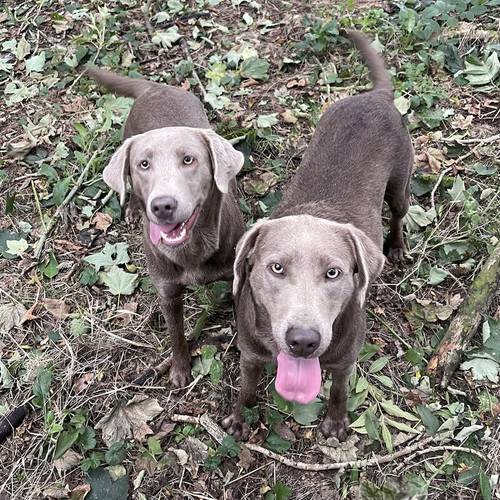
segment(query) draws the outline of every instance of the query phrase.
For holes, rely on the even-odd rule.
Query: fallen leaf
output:
[[[22,304],[18,303],[18,304],[9,303],[0,305],[0,333],[8,333],[13,327],[21,325],[27,312],[26,308]]]
[[[68,498],[70,489],[68,485],[55,484],[48,487],[43,490],[43,494],[45,497],[52,498],[61,499]]]
[[[187,464],[189,459],[189,456],[185,450],[181,449],[169,448],[169,451],[173,453],[176,457],[179,465],[183,466]]]
[[[241,447],[240,451],[238,455],[239,460],[237,465],[242,468],[246,470],[248,470],[250,467],[255,461],[255,459],[249,449],[245,447]]]
[[[63,456],[56,460],[54,460],[54,465],[59,473],[63,472],[75,467],[79,464],[83,457],[80,454],[70,449],[65,452]]]
[[[124,326],[128,325],[132,321],[133,315],[137,312],[138,304],[137,302],[128,302],[123,305],[123,309],[121,311],[116,317],[122,324]]]
[[[277,423],[272,426],[273,431],[277,433],[280,437],[289,441],[294,442],[296,441],[296,437],[292,430],[283,422],[279,423]]]
[[[446,159],[442,151],[436,148],[431,147],[425,152],[427,159],[430,168],[433,173],[438,173],[441,169],[442,164]]]
[[[286,109],[281,115],[285,123],[295,124],[298,120],[298,119],[295,115],[292,110],[288,109]]]
[[[112,217],[108,214],[101,212],[97,212],[92,219],[91,222],[97,229],[101,230],[105,233],[112,223]]]
[[[85,484],[80,485],[73,489],[70,493],[69,498],[72,500],[84,500],[88,493],[90,492],[91,488],[89,484],[85,483]]]
[[[92,372],[89,372],[85,373],[80,377],[75,380],[74,385],[76,393],[80,393],[86,390],[92,383],[94,379],[94,376]]]
[[[286,87],[288,88],[301,87],[305,87],[307,84],[306,79],[303,78],[298,80],[297,79],[293,79],[288,82],[287,81]]]
[[[167,420],[163,420],[160,426],[160,428],[158,432],[153,436],[154,438],[160,440],[162,439],[169,434],[175,429],[176,424]]]
[[[164,410],[158,403],[157,399],[151,399],[143,395],[137,395],[129,401],[125,402],[121,401],[114,407],[110,414],[104,417],[96,424],[95,429],[102,429],[102,437],[104,442],[109,446],[118,441],[123,441],[132,437],[139,441],[143,441],[146,435],[153,434],[153,430],[146,424]]]
[[[26,311],[23,317],[22,322],[34,320],[39,318],[38,317],[34,312],[38,305],[38,302],[36,302]]]
[[[66,319],[69,314],[69,307],[63,300],[59,299],[46,298],[44,301],[44,306],[46,310],[56,318],[62,320]]]
[[[335,462],[339,462],[356,460],[358,450],[356,445],[359,440],[358,436],[352,433],[345,442],[340,443],[336,438],[328,438],[323,446],[318,443],[317,447],[323,454]]]

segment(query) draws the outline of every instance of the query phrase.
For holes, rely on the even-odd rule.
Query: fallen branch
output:
[[[377,456],[367,459],[342,462],[337,462],[316,464],[296,461],[278,454],[259,445],[251,443],[241,443],[240,445],[290,467],[301,470],[316,472],[331,470],[337,470],[347,468],[366,468],[392,462],[401,457],[413,454],[416,456],[431,453],[446,451],[451,451],[467,453],[474,455],[486,462],[486,457],[475,449],[449,445],[438,446],[423,448],[435,439],[431,436],[424,439],[418,442],[413,445],[390,454]],[[188,415],[175,414],[170,416],[170,420],[173,422],[197,424],[202,426],[213,439],[220,444],[228,434],[217,425],[217,423],[205,414],[200,417],[196,417]]]
[[[21,425],[28,412],[28,408],[27,405],[23,405],[16,408],[12,411],[6,415],[0,417],[0,445],[13,433],[13,431]]]
[[[159,379],[167,373],[172,363],[172,354],[170,356],[157,365],[148,369],[143,373],[132,381],[130,385],[143,386],[149,381]],[[191,353],[203,345],[217,345],[230,341],[230,336],[226,335],[219,335],[210,337],[200,340],[196,339],[189,342],[189,347]]]
[[[498,141],[500,140],[500,133],[492,136],[483,138],[477,138],[463,139],[456,137],[447,137],[442,140],[446,142],[450,142],[454,141],[462,145],[471,144],[486,144]]]
[[[481,321],[483,313],[487,310],[492,299],[497,290],[500,279],[500,242],[497,242],[490,256],[483,265],[480,271],[474,280],[469,290],[468,296],[451,322],[448,329],[427,366],[427,372],[432,376],[441,378],[440,386],[445,388],[460,362],[463,353],[469,344]]]
[[[63,212],[65,208],[69,203],[78,191],[83,183],[97,155],[101,151],[101,147],[97,147],[93,154],[80,174],[75,184],[66,196],[62,203],[57,208],[54,214],[45,227],[45,229],[42,235],[36,244],[34,250],[34,259],[39,260],[44,248],[47,239],[50,235]]]

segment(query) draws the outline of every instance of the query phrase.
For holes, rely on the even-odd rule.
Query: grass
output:
[[[6,98],[0,114],[4,140],[0,146],[0,317],[0,416],[25,403],[30,411],[23,424],[0,448],[0,498],[102,498],[106,483],[120,499],[133,491],[136,498],[410,498],[490,498],[498,473],[498,359],[490,361],[488,374],[459,370],[446,390],[435,389],[424,367],[500,233],[498,157],[499,81],[498,2],[478,0],[392,3],[374,2],[247,2],[203,0],[183,2],[82,2],[71,4],[50,0],[33,3],[5,2],[0,9],[0,85]],[[279,200],[281,189],[297,167],[321,113],[331,103],[369,88],[365,66],[338,30],[345,26],[367,31],[383,54],[396,85],[396,103],[409,127],[415,150],[411,209],[406,221],[407,263],[400,268],[388,267],[371,289],[367,341],[351,383],[349,410],[353,424],[349,441],[334,453],[358,459],[387,454],[437,431],[441,442],[475,448],[490,459],[485,463],[470,454],[445,451],[375,468],[323,473],[299,472],[255,452],[248,456],[230,440],[219,446],[201,426],[170,421],[171,414],[208,415],[218,423],[228,414],[238,391],[238,356],[232,340],[216,348],[198,348],[193,365],[197,382],[187,389],[170,391],[165,378],[138,389],[129,382],[168,354],[167,338],[145,267],[137,221],[127,222],[116,198],[102,182],[101,171],[121,140],[121,129],[132,101],[104,93],[75,69],[86,62],[186,88],[203,96],[193,68],[206,90],[206,106],[214,127],[227,138],[246,136],[238,145],[248,157],[239,181],[242,209],[249,224],[270,213]],[[307,408],[292,407],[272,392],[273,366],[269,370],[259,392],[259,406],[247,413],[253,429],[251,440],[301,462],[331,461],[316,446],[327,444],[315,428],[324,409],[324,397]],[[200,329],[199,315],[208,316],[201,336],[235,333],[230,301],[220,300],[222,285],[188,291],[186,311],[188,333]],[[101,421],[118,405],[121,410],[135,395],[147,402],[136,406],[152,433],[125,437],[113,445],[104,435]],[[476,361],[484,340],[500,335],[498,296],[492,303],[467,359]],[[55,224],[44,245],[40,263],[34,257],[37,245],[55,216]],[[56,213],[71,189],[77,193]],[[192,62],[179,44],[186,41]],[[102,255],[106,244],[117,245]],[[154,412],[154,400],[163,410]]]

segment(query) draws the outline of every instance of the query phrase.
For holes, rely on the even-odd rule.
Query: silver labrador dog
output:
[[[400,115],[393,103],[393,90],[382,60],[360,33],[348,32],[369,68],[374,87],[370,92],[340,100],[326,111],[319,122],[302,162],[283,199],[270,220],[258,223],[240,240],[237,249],[233,290],[235,298],[241,371],[241,390],[233,413],[223,421],[224,427],[237,438],[244,438],[249,430],[242,417],[242,407],[254,404],[258,380],[264,363],[277,361],[276,389],[286,399],[303,403],[311,402],[318,394],[321,384],[321,367],[332,373],[332,385],[327,414],[321,425],[323,435],[346,439],[348,421],[346,409],[348,379],[365,336],[365,301],[370,282],[380,274],[384,265],[382,213],[384,198],[393,213],[385,249],[391,261],[401,260],[404,250],[402,219],[409,206],[409,183],[413,157],[411,142]]]
[[[190,377],[190,354],[184,334],[183,311],[183,292],[185,285],[206,283],[231,279],[236,244],[244,231],[244,223],[237,203],[235,177],[243,165],[244,157],[226,140],[210,129],[209,122],[200,100],[192,94],[181,89],[144,80],[127,78],[98,68],[86,68],[86,74],[117,94],[136,98],[126,122],[123,143],[112,157],[103,174],[105,182],[119,194],[122,206],[126,199],[127,184],[130,183],[133,206],[140,208],[143,216],[143,241],[149,274],[158,292],[160,304],[171,340],[173,358],[169,379],[175,387],[186,386]]]

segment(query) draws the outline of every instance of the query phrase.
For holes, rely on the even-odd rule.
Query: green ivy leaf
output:
[[[113,244],[106,243],[102,251],[86,257],[83,260],[93,265],[98,272],[103,268],[129,263],[128,248],[128,244],[124,242],[119,243]]]
[[[262,115],[258,116],[257,121],[257,127],[260,128],[268,128],[278,123],[277,113],[270,113],[272,114]]]
[[[54,254],[55,253],[51,253],[48,260],[39,267],[39,268],[43,275],[50,279],[54,278],[58,273],[58,263]]]
[[[432,266],[430,270],[429,275],[427,281],[428,284],[432,285],[436,285],[441,283],[445,280],[448,275],[447,271],[443,269],[438,267]]]
[[[26,59],[25,68],[27,73],[38,72],[38,73],[42,71],[44,67],[46,60],[46,55],[43,50],[39,55],[33,56],[27,60]]]
[[[292,443],[289,441],[284,439],[272,430],[265,441],[265,447],[273,451],[278,453],[282,453],[286,451],[291,447]]]
[[[109,465],[114,466],[122,463],[126,456],[127,445],[123,442],[120,441],[113,443],[105,453],[105,460]]]
[[[134,291],[137,285],[138,274],[127,273],[117,266],[113,266],[109,271],[100,273],[102,281],[107,285],[110,292],[114,295],[131,295]]]
[[[268,71],[270,64],[266,60],[255,57],[251,57],[251,58],[244,60],[241,65],[239,70],[240,74],[243,78],[252,78],[256,80],[263,80],[267,79],[268,75]]]

